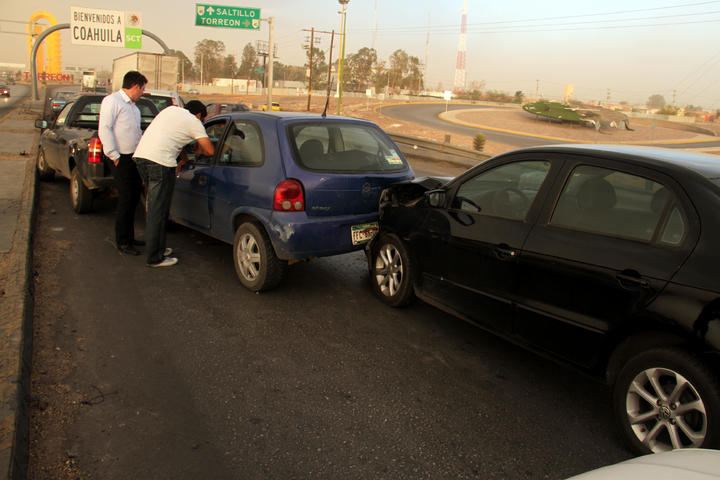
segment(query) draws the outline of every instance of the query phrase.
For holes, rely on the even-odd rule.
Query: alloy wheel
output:
[[[254,281],[259,275],[261,267],[261,254],[260,249],[256,240],[252,235],[246,233],[241,237],[237,251],[237,258],[239,267],[242,275],[249,281]]]
[[[629,386],[626,396],[626,415],[631,428],[639,441],[654,453],[681,448],[700,447],[706,438],[708,423],[706,407],[695,386],[679,373],[667,368],[649,368],[638,373]]]
[[[375,263],[375,274],[376,282],[383,295],[391,297],[397,294],[401,288],[404,276],[403,265],[401,254],[397,248],[389,243],[381,246],[378,251]]]

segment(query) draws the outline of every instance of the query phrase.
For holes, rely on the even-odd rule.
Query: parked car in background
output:
[[[272,111],[280,111],[280,104],[277,102],[272,102]],[[263,104],[261,107],[262,112],[263,111],[267,111],[267,104]]]
[[[114,185],[111,169],[110,160],[102,153],[102,145],[97,135],[100,107],[104,95],[90,94],[81,94],[74,100],[67,103],[53,122],[45,120],[35,120],[35,126],[42,129],[36,165],[38,176],[41,180],[51,181],[57,172],[70,180],[70,195],[72,208],[78,213],[85,213],[91,210],[93,195]],[[136,103],[141,112],[141,125],[144,130],[159,111],[152,102],[142,98]]]
[[[208,118],[217,115],[221,114],[234,112],[249,111],[250,109],[247,105],[240,103],[211,103],[206,105],[207,110],[208,114]]]
[[[390,186],[380,200],[380,233],[368,247],[371,283],[378,297],[391,306],[405,305],[415,296],[439,308],[527,348],[605,379],[613,389],[612,399],[617,423],[629,445],[640,454],[692,447],[720,448],[720,274],[720,157],[677,150],[622,146],[558,145],[518,150],[494,157],[448,182],[429,179]]]
[[[77,95],[77,92],[69,91],[58,91],[54,93],[54,97],[50,99],[51,113],[57,115],[63,108],[73,97]]]
[[[266,113],[248,111],[217,115],[205,122],[206,131],[216,147],[214,157],[190,156],[192,161],[182,167],[177,176],[170,212],[172,220],[233,245],[233,259],[240,282],[248,289],[258,291],[270,289],[280,283],[287,265],[315,257],[335,255],[361,249],[377,230],[379,195],[391,183],[412,179],[414,173],[398,148],[380,128],[368,121],[343,117],[323,117],[319,115],[284,112]]]
[[[188,89],[188,94],[193,95],[199,95],[199,93],[200,93],[198,89],[193,88],[189,90]]]
[[[7,86],[3,85],[0,85],[0,96],[10,97],[10,90]]]
[[[184,101],[177,92],[162,90],[158,90],[146,89],[142,97],[153,102],[159,111],[160,111],[167,107],[172,105],[182,107],[184,107]]]

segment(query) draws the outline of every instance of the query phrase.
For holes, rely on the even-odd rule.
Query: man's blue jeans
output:
[[[147,190],[146,205],[146,231],[145,236],[146,242],[147,264],[160,263],[163,259],[163,253],[166,247],[166,227],[172,195],[175,183],[176,168],[164,166],[149,160],[141,158],[135,158],[138,170]]]

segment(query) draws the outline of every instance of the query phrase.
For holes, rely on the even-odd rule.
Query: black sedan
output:
[[[407,304],[415,295],[428,303],[534,351],[604,379],[612,388],[612,401],[621,433],[635,451],[644,453],[691,447],[720,448],[720,157],[679,151],[638,147],[565,145],[522,149],[494,157],[450,181],[422,179],[393,186],[384,191],[380,206],[380,233],[368,247],[371,283],[378,297],[393,307]]]

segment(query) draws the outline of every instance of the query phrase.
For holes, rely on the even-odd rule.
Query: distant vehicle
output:
[[[145,89],[143,97],[153,102],[158,109],[160,111],[167,107],[172,105],[176,106],[183,107],[185,103],[178,93],[165,90],[161,90]]]
[[[42,129],[36,165],[39,179],[46,181],[52,180],[56,172],[70,180],[70,194],[72,208],[78,213],[85,213],[91,210],[93,194],[106,189],[114,185],[109,159],[102,153],[102,145],[97,135],[100,107],[104,95],[92,94],[82,94],[76,99],[67,103],[53,123],[43,120],[35,120],[35,127]],[[144,130],[159,111],[150,100],[140,99],[137,104],[141,112],[141,125]]]
[[[58,91],[54,93],[54,97],[50,99],[51,110],[53,114],[58,114],[64,107],[73,97],[77,95],[77,92],[67,91]]]
[[[720,157],[679,150],[611,145],[555,145],[516,150],[489,159],[448,182],[442,179],[396,184],[385,190],[380,201],[380,232],[368,247],[371,284],[377,296],[390,306],[403,306],[416,296],[432,305],[517,344],[605,380],[611,387],[616,424],[628,443],[638,453],[661,452],[675,448],[720,448],[720,277],[717,272],[720,237]]]
[[[96,72],[88,71],[87,72],[83,72],[81,85],[82,91],[87,92],[94,92],[97,85],[97,77]]]
[[[250,109],[247,105],[239,103],[211,103],[206,105],[207,110],[208,114],[208,118],[217,115],[225,113],[237,112],[244,111],[249,111]]]
[[[280,111],[280,104],[277,102],[272,102],[272,111]],[[267,104],[263,104],[261,108],[262,111],[267,111]]]
[[[8,87],[3,85],[0,85],[0,96],[10,97],[10,91]]]
[[[413,172],[397,146],[379,127],[370,122],[357,119],[285,112],[271,113],[250,111],[218,115],[205,122],[207,133],[216,146],[213,158],[191,155],[192,161],[182,167],[177,176],[169,217],[174,221],[233,245],[233,259],[240,282],[248,289],[258,291],[270,289],[280,282],[288,264],[316,257],[336,255],[361,249],[377,230],[379,194],[389,184],[413,178]]]
[[[199,95],[200,93],[198,89],[193,88],[189,90],[188,89],[188,94],[193,95]]]

